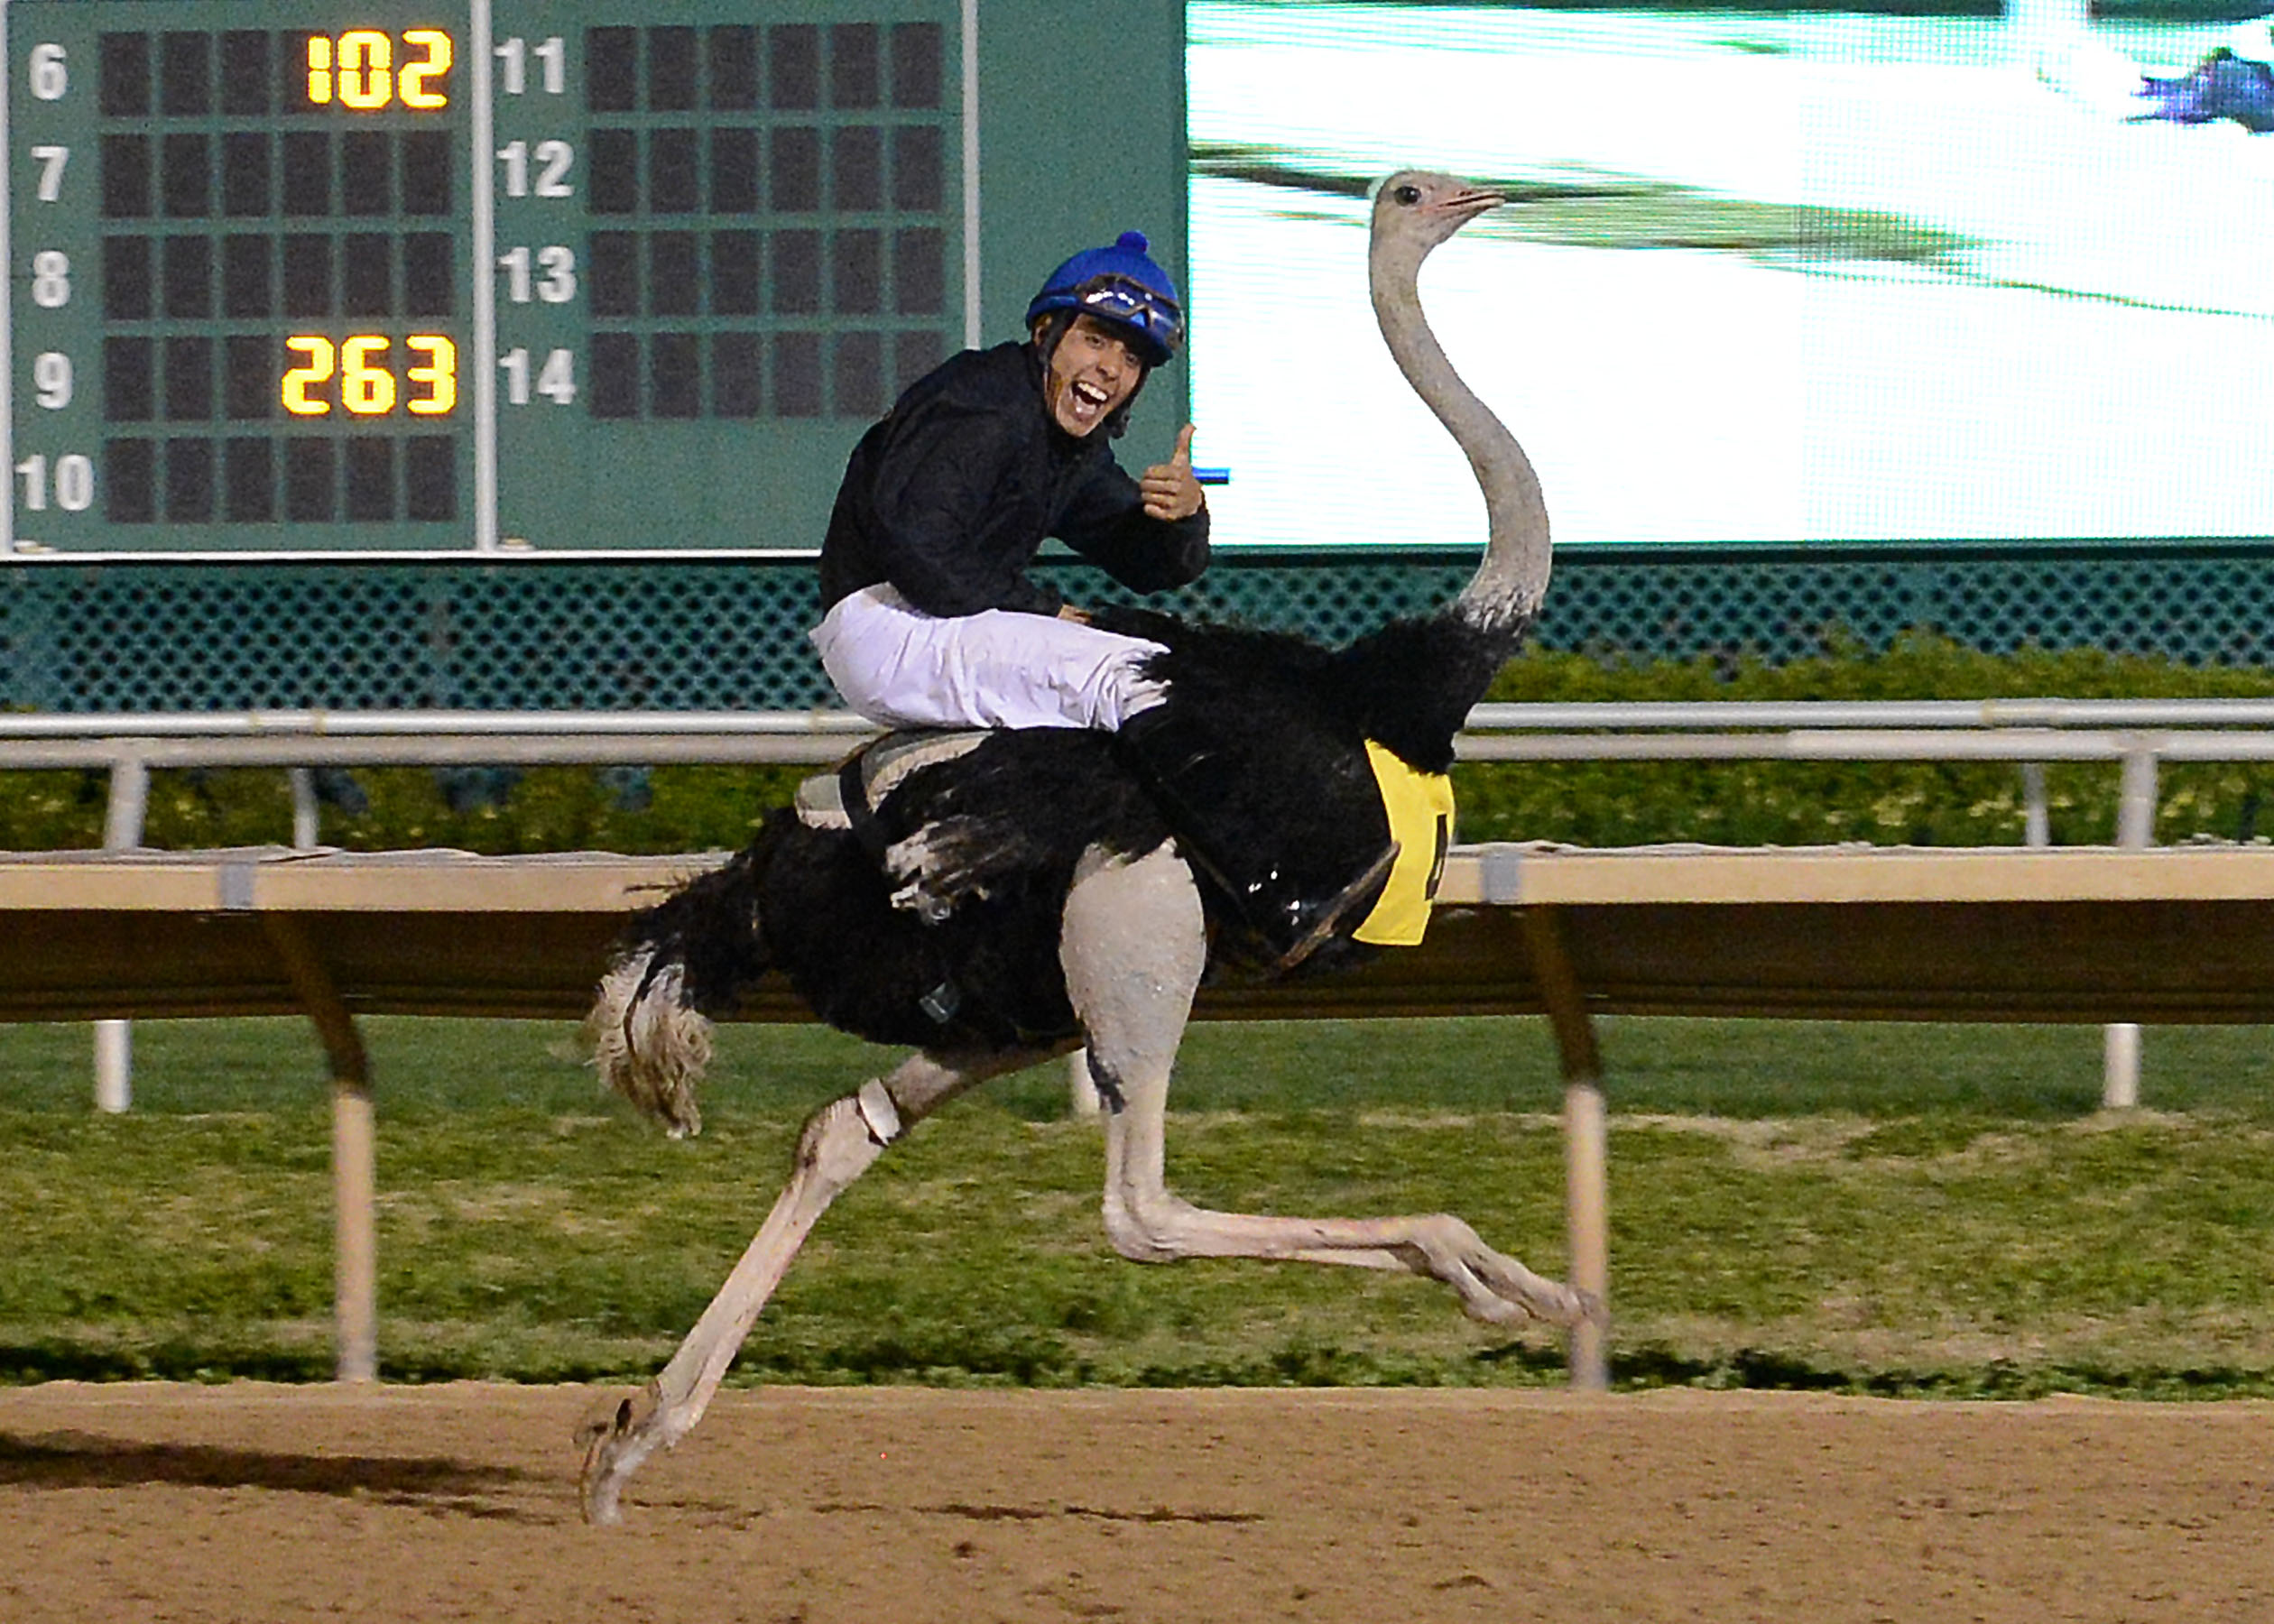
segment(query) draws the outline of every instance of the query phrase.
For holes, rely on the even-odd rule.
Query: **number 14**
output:
[[[559,406],[572,404],[578,395],[573,352],[563,347],[551,350],[534,376],[535,391]],[[516,347],[499,356],[498,366],[505,374],[507,403],[523,406],[532,402],[531,354],[526,348]]]

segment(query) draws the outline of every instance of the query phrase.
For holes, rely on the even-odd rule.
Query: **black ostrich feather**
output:
[[[1326,679],[1329,692],[1324,701],[1366,737],[1378,742],[1419,772],[1442,773],[1453,763],[1455,740],[1471,707],[1485,696],[1494,677],[1514,651],[1518,635],[1488,632],[1455,614],[1444,614],[1426,618],[1396,620],[1332,655]]]
[[[683,965],[685,1003],[713,1018],[731,1017],[743,995],[770,968],[781,968],[801,998],[827,1023],[875,1042],[931,1047],[1033,1047],[1076,1035],[1058,956],[1059,918],[1077,863],[1091,846],[1135,856],[1169,839],[1168,826],[1102,734],[1051,730],[995,734],[968,755],[911,773],[878,810],[883,837],[893,843],[948,826],[970,864],[957,879],[961,900],[944,918],[929,920],[892,900],[899,881],[880,867],[868,844],[849,831],[811,829],[787,808],[772,812],[750,847],[630,922],[622,951],[650,951],[655,966]]]
[[[683,974],[682,1002],[715,1019],[733,1013],[743,990],[754,983],[770,967],[766,939],[758,927],[760,884],[772,869],[787,831],[781,813],[768,819],[753,843],[722,867],[689,880],[659,905],[633,915],[619,940],[619,955],[645,952],[650,955],[650,981],[669,966],[679,965]]]
[[[1298,717],[1310,737],[1324,734],[1347,744],[1373,739],[1420,772],[1444,772],[1453,761],[1453,740],[1521,641],[1523,627],[1489,632],[1452,611],[1395,620],[1337,650],[1290,632],[1189,623],[1141,608],[1116,607],[1098,613],[1095,623],[1115,632],[1162,642],[1170,652],[1155,661],[1155,673],[1170,679],[1179,700],[1201,705],[1265,758],[1280,753],[1267,742]]]

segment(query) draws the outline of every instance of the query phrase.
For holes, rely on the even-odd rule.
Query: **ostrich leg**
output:
[[[1484,1244],[1466,1223],[1447,1214],[1366,1219],[1264,1217],[1203,1210],[1171,1194],[1164,1179],[1164,1116],[1171,1067],[1206,955],[1202,913],[1189,870],[1166,847],[1135,862],[1086,858],[1067,902],[1061,948],[1069,994],[1086,1031],[1090,1068],[1106,1108],[1105,1227],[1115,1250],[1135,1261],[1160,1262],[1188,1257],[1242,1257],[1409,1270],[1450,1285],[1471,1316],[1495,1324],[1536,1318],[1567,1325],[1601,1313],[1587,1295],[1541,1277]]]
[[[1047,1058],[1040,1052],[1012,1051],[1003,1054],[914,1055],[887,1076],[824,1106],[807,1121],[795,1152],[791,1177],[740,1260],[665,1369],[639,1395],[623,1399],[612,1415],[587,1424],[579,1435],[586,1446],[580,1486],[584,1516],[592,1524],[620,1522],[619,1495],[633,1472],[657,1449],[673,1445],[697,1425],[761,1310],[781,1281],[814,1225],[837,1195],[864,1172],[908,1127],[982,1081]]]

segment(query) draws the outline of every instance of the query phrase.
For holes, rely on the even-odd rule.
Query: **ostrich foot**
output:
[[[1466,1315],[1482,1323],[1503,1325],[1535,1320],[1563,1327],[1608,1322],[1605,1306],[1592,1294],[1531,1271],[1521,1262],[1487,1246],[1465,1223],[1445,1214],[1419,1223],[1415,1238],[1429,1271],[1456,1289]]]
[[[1520,1298],[1510,1298],[1491,1288],[1474,1295],[1462,1291],[1462,1307],[1468,1317],[1479,1323],[1502,1326],[1537,1321],[1567,1329],[1585,1324],[1606,1328],[1610,1323],[1607,1307],[1598,1296],[1563,1283],[1541,1279]]]
[[[578,1428],[577,1438],[584,1451],[579,1490],[584,1521],[593,1526],[614,1526],[623,1521],[619,1495],[633,1472],[660,1446],[667,1446],[670,1439],[661,1435],[660,1423],[664,1413],[658,1387],[652,1381],[638,1394],[624,1398],[611,1408],[589,1418]]]

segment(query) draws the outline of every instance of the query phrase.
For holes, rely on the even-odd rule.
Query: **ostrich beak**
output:
[[[1508,199],[1503,193],[1488,188],[1469,187],[1434,202],[1431,207],[1437,212],[1456,217],[1464,222],[1506,203]]]

